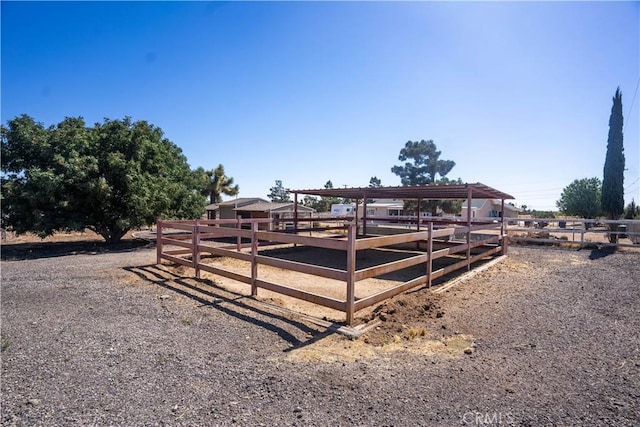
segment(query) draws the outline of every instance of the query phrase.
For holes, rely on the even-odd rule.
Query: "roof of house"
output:
[[[294,203],[292,202],[277,203],[264,201],[260,201],[262,202],[258,202],[246,205],[240,206],[234,209],[236,211],[269,212],[294,212]],[[298,211],[313,212],[316,211],[308,206],[298,205]]]
[[[269,203],[268,201],[261,198],[253,197],[255,198],[239,198],[235,199],[214,204],[207,205],[205,209],[208,211],[216,210],[224,206],[240,207],[259,202]]]
[[[400,202],[388,203],[381,203],[375,202],[371,203],[367,203],[367,208],[385,207],[390,208],[403,208],[404,206],[403,202],[401,200]]]
[[[490,200],[482,199],[473,199],[471,202],[471,208],[481,208],[487,201],[491,202],[494,206],[501,206],[501,200],[495,199]],[[508,210],[520,213],[521,209],[507,203],[504,204],[505,210]],[[462,203],[462,208],[465,209],[467,208],[467,203],[466,201]]]
[[[338,188],[328,189],[290,190],[291,193],[298,194],[313,195],[354,199],[391,198],[406,200],[416,199],[429,200],[456,199],[515,199],[510,195],[483,184],[479,183],[474,184],[414,186]]]

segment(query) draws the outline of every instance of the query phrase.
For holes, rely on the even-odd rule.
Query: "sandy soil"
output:
[[[39,247],[34,253],[3,247],[1,302],[2,369],[0,423],[9,426],[46,425],[277,425],[360,426],[407,425],[634,426],[640,424],[640,337],[639,295],[640,265],[637,253],[512,246],[508,259],[443,292],[422,289],[401,295],[374,308],[380,323],[358,341],[347,339],[296,314],[285,314],[225,287],[215,278],[195,279],[190,268],[182,272],[169,265],[156,266],[154,249],[136,246],[95,251],[92,241],[76,253]]]

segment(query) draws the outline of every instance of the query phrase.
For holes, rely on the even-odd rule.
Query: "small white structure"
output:
[[[502,201],[497,199],[475,199],[471,201],[471,218],[499,218],[501,215],[502,206],[501,208]],[[509,204],[505,204],[504,208],[505,218],[518,218],[521,209]],[[462,210],[461,214],[462,218],[467,218],[467,201],[465,201],[462,206]]]
[[[331,209],[331,217],[353,216],[355,213],[355,204],[332,204]]]
[[[367,203],[366,207],[367,209],[366,214],[368,218],[373,219],[376,217],[405,216],[404,207],[404,203],[402,200],[394,199],[381,199],[373,202]],[[363,213],[364,205],[360,204],[358,207],[358,213],[359,217],[363,217]]]

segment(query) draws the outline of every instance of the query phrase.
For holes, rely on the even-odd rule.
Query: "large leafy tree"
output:
[[[283,185],[281,180],[275,180],[275,186],[270,188],[270,192],[268,196],[272,202],[278,202],[282,203],[291,201],[290,197],[289,192]]]
[[[227,176],[223,165],[219,164],[215,169],[205,171],[200,168],[198,169],[199,173],[203,173],[206,175],[205,184],[202,193],[207,196],[208,196],[210,204],[218,203],[222,202],[222,195],[235,196],[239,193],[239,186],[234,183],[234,178]]]
[[[560,199],[555,203],[562,214],[578,216],[586,219],[599,217],[602,213],[600,203],[602,184],[599,178],[596,177],[592,178],[586,178],[575,180],[563,189]]]
[[[603,179],[601,201],[601,206],[608,219],[618,219],[624,211],[624,174],[625,162],[623,142],[623,120],[622,97],[620,88],[617,88],[614,97],[609,122],[609,128],[606,157],[605,161]],[[617,242],[617,234],[610,234],[609,239],[613,243]],[[618,227],[614,224],[610,224],[610,229],[615,232]]]
[[[180,148],[164,137],[161,129],[143,121],[132,122],[128,117],[121,120],[107,119],[88,128],[82,118],[66,118],[57,125],[46,128],[26,114],[9,121],[2,131],[2,217],[4,225],[19,233],[33,232],[43,237],[62,231],[89,229],[99,234],[108,242],[118,242],[130,229],[152,224],[158,215],[176,218],[197,218],[204,212],[204,199],[200,193],[198,177],[190,168]]]
[[[455,161],[440,159],[441,152],[437,148],[433,140],[408,141],[400,151],[398,160],[406,163],[392,167],[391,171],[400,177],[402,186],[444,185],[461,183],[461,179],[451,180],[445,177],[455,166]],[[421,203],[421,210],[431,212],[435,217],[439,207],[446,213],[456,213],[460,211],[462,201],[452,200],[432,200]],[[405,205],[405,210],[416,210],[417,202],[407,201]]]

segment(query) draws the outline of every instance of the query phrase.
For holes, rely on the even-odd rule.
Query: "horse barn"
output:
[[[459,270],[465,271],[482,262],[508,253],[504,210],[505,200],[514,198],[481,183],[456,185],[349,188],[291,190],[296,208],[300,194],[351,199],[362,214],[350,217],[316,217],[296,214],[285,220],[293,223],[293,227],[278,227],[279,218],[250,218],[195,220],[157,220],[157,264],[164,260],[194,268],[196,278],[204,272],[246,285],[246,292],[258,297],[260,290],[266,290],[334,310],[336,322],[355,327],[357,313],[405,291],[419,287],[431,287],[434,280]],[[419,210],[420,202],[428,200],[466,200],[469,207],[473,199],[501,200],[502,212],[494,221],[472,218],[470,209],[467,216],[450,218],[422,216]],[[367,218],[367,203],[376,199],[418,200],[418,213],[413,216]],[[287,273],[289,280],[277,281],[269,273],[269,269]]]

